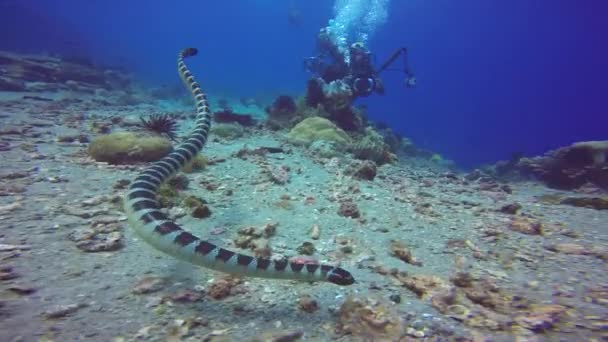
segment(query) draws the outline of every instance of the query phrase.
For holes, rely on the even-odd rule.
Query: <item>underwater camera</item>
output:
[[[373,78],[355,78],[353,81],[352,86],[354,91],[359,95],[363,96],[367,96],[371,94],[374,90],[375,88],[375,82]]]
[[[410,68],[407,57],[408,52],[405,47],[401,47],[396,50],[391,55],[379,68],[377,72],[379,74],[385,70],[396,70],[405,73],[404,84],[407,88],[412,88],[416,87],[417,82],[416,78]],[[402,69],[388,69],[401,55],[403,58],[403,65]]]

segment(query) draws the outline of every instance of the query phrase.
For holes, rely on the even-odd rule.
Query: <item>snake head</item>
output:
[[[191,47],[187,48],[186,47],[183,51],[182,49],[182,56],[185,57],[195,56],[198,52],[198,49]]]
[[[327,280],[332,283],[343,286],[352,285],[355,281],[354,277],[347,271],[339,267],[337,267],[330,271],[328,275]]]

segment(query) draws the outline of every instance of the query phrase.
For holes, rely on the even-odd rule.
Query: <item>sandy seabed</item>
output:
[[[311,257],[324,262],[337,263],[352,272],[357,281],[352,286],[259,279],[236,279],[181,262],[155,251],[131,232],[119,204],[126,185],[144,165],[114,166],[93,161],[86,153],[87,142],[96,136],[95,127],[113,122],[117,130],[126,120],[155,110],[152,105],[98,106],[86,101],[7,100],[0,107],[0,294],[0,341],[165,341],[332,341],[449,341],[492,341],[605,340],[608,336],[608,211],[555,204],[551,199],[576,194],[552,190],[534,182],[502,183],[467,181],[463,175],[404,158],[393,164],[381,166],[374,180],[357,179],[344,172],[354,162],[349,155],[325,160],[284,142],[283,133],[248,127],[242,137],[228,140],[212,136],[202,153],[211,162],[204,170],[186,174],[190,184],[183,194],[204,198],[212,213],[208,218],[194,218],[180,205],[169,210],[170,215],[192,233],[230,249],[250,254],[261,245],[275,257],[298,257],[314,248]],[[277,231],[244,250],[234,245],[247,227],[261,231],[272,225]],[[282,153],[253,153],[260,147],[281,147]],[[287,182],[277,181],[272,175],[277,168],[286,172]],[[187,122],[179,133],[187,134]]]

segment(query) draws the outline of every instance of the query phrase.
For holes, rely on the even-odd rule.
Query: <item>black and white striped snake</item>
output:
[[[160,185],[174,175],[188,162],[200,152],[206,142],[210,125],[211,116],[206,97],[184,62],[185,58],[196,55],[198,51],[194,48],[187,48],[180,52],[177,62],[180,76],[193,95],[196,103],[197,116],[195,128],[185,140],[172,152],[143,171],[135,178],[125,196],[124,205],[130,224],[140,237],[156,249],[182,260],[211,269],[231,274],[265,278],[274,278],[307,281],[325,281],[340,285],[349,285],[354,283],[354,279],[350,273],[342,268],[324,264],[292,262],[285,260],[273,260],[266,258],[257,258],[228,250],[201,239],[184,230],[160,211],[156,195]]]

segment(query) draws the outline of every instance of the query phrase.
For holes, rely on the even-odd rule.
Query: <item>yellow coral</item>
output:
[[[206,167],[208,163],[208,159],[202,155],[201,154],[197,154],[190,162],[186,163],[182,169],[182,172],[188,173],[192,173],[196,171],[200,171],[206,168]]]
[[[302,121],[295,126],[291,130],[287,135],[288,140],[294,144],[309,145],[315,141],[322,140],[331,141],[343,146],[350,142],[350,138],[345,132],[330,121],[324,118],[318,117],[311,117]]]
[[[89,144],[88,151],[89,155],[97,161],[107,162],[113,164],[125,164],[137,162],[148,162],[158,160],[171,152],[172,148],[171,142],[165,137],[154,135],[146,135],[130,132],[117,132],[101,136],[95,139]]]

